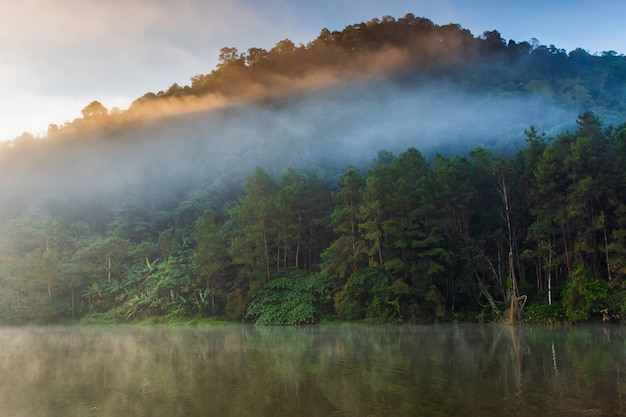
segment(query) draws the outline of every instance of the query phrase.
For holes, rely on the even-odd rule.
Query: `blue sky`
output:
[[[611,50],[626,54],[626,25],[622,24],[626,11],[626,2],[614,0],[527,1],[462,0],[421,1],[417,0],[320,0],[313,2],[298,0],[31,0],[0,0],[0,140],[12,139],[26,131],[36,135],[43,134],[50,123],[61,124],[81,116],[80,110],[93,100],[98,100],[107,108],[127,108],[132,101],[145,93],[164,90],[174,83],[187,84],[192,76],[210,72],[215,66],[220,47],[233,46],[244,52],[251,47],[269,48],[284,38],[305,44],[316,37],[322,28],[341,30],[347,25],[389,15],[397,18],[409,13],[432,20],[436,24],[458,23],[476,36],[487,30],[498,30],[506,40],[525,41],[535,38],[545,45],[552,44],[569,52],[578,47],[593,53]]]

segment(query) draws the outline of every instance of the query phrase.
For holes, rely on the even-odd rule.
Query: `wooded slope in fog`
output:
[[[285,38],[269,51],[254,47],[241,53],[234,48],[223,47],[218,66],[208,74],[195,75],[188,86],[173,85],[166,90],[139,97],[128,110],[107,109],[95,100],[84,108],[83,117],[61,126],[51,125],[47,136],[41,140],[24,135],[0,147],[0,191],[3,203],[0,214],[13,215],[42,197],[71,198],[109,201],[122,189],[143,193],[148,189],[177,189],[176,199],[200,183],[230,187],[229,182],[239,184],[256,165],[276,174],[289,167],[331,178],[347,163],[363,167],[383,148],[399,152],[413,145],[429,156],[435,152],[462,153],[478,145],[509,153],[523,145],[523,130],[532,125],[550,135],[574,127],[573,120],[583,110],[591,110],[607,124],[620,124],[625,111],[626,58],[609,51],[597,57],[579,49],[569,52],[532,41],[504,41],[496,30],[475,36],[458,25],[437,26],[430,21],[410,14],[398,20],[388,16],[333,32],[325,30],[307,45],[297,45]]]
[[[438,26],[409,14],[401,19],[386,17],[333,32],[322,30],[319,37],[304,46],[283,39],[270,51],[254,48],[242,53],[233,48],[222,48],[219,65],[209,73],[192,77],[190,86],[177,86],[138,98],[127,111],[109,110],[95,100],[84,108],[83,117],[61,126],[51,126],[45,138],[21,137],[0,147],[0,266],[6,322],[104,314],[131,318],[155,314],[212,315],[256,319],[268,311],[267,301],[283,290],[310,300],[326,297],[305,314],[307,322],[326,315],[349,319],[398,320],[477,319],[481,313],[500,318],[503,300],[527,300],[544,307],[548,283],[553,283],[556,306],[544,310],[541,318],[578,320],[622,314],[623,288],[623,171],[620,167],[625,115],[626,58],[609,51],[597,56],[529,42],[504,41],[496,30],[476,37],[458,25]],[[356,182],[353,197],[360,202],[347,208],[344,198],[348,174]],[[415,197],[414,201],[389,202],[384,193],[396,189],[402,195]],[[511,197],[511,219],[502,211],[503,195]],[[511,284],[514,270],[519,274],[522,293]],[[272,211],[272,217],[258,217],[254,207]],[[511,251],[515,264],[503,261]],[[365,284],[367,293],[354,293]],[[266,188],[267,195],[252,194]]]

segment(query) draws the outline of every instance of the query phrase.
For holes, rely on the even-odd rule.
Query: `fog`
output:
[[[0,359],[0,405],[3,416],[19,417],[116,416],[186,417],[235,415],[276,416],[432,415],[435,408],[442,415],[460,415],[459,410],[472,410],[480,416],[520,415],[615,416],[623,414],[624,330],[619,326],[533,326],[475,326],[471,325],[401,326],[371,326],[359,325],[262,327],[250,326],[207,326],[192,328],[177,326],[100,326],[0,328],[0,345],[4,351]]]
[[[524,145],[524,130],[532,125],[550,134],[570,127],[576,119],[576,110],[560,108],[546,96],[536,94],[524,96],[475,92],[444,81],[409,82],[370,80],[361,82],[331,83],[326,87],[288,95],[237,103],[220,98],[193,102],[180,101],[180,107],[171,104],[149,109],[149,117],[142,111],[115,124],[114,116],[102,126],[96,123],[38,140],[17,141],[0,152],[0,196],[3,204],[10,201],[14,212],[22,203],[51,196],[57,199],[75,198],[92,203],[114,199],[122,190],[145,195],[168,194],[173,201],[183,199],[188,191],[196,187],[221,188],[240,185],[257,165],[276,176],[289,167],[308,173],[315,173],[330,181],[350,164],[366,169],[381,148],[397,153],[414,146],[428,157],[437,151],[446,155],[463,154],[477,146],[485,146],[497,152],[511,152]]]

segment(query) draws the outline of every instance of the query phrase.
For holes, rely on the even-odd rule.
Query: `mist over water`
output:
[[[623,416],[625,391],[620,384],[624,370],[624,333],[620,327],[586,326],[567,328],[462,325],[446,326],[360,326],[305,326],[270,328],[247,326],[219,326],[204,328],[148,327],[60,327],[0,328],[0,373],[0,408],[3,417],[134,416],[306,416],[503,416]]]

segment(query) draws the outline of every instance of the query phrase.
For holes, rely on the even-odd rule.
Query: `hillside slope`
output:
[[[609,124],[623,121],[626,84],[626,58],[609,52],[594,57],[579,49],[568,54],[554,47],[504,41],[496,30],[477,37],[457,25],[438,26],[426,19],[408,15],[398,20],[388,17],[346,27],[343,31],[331,32],[324,29],[310,44],[297,46],[286,38],[269,51],[253,48],[242,54],[233,48],[222,48],[219,65],[208,74],[194,76],[190,86],[173,85],[165,91],[143,95],[128,110],[111,112],[95,101],[83,110],[84,117],[62,126],[53,126],[43,141],[24,136],[0,148],[0,215],[6,219],[48,196],[107,205],[122,190],[152,196],[176,201],[199,185],[239,186],[256,165],[276,174],[289,167],[331,178],[347,164],[366,167],[380,148],[398,152],[412,145],[428,155],[463,153],[479,144],[507,154],[523,145],[524,130],[532,125],[550,135],[574,126],[575,115],[588,108]]]

